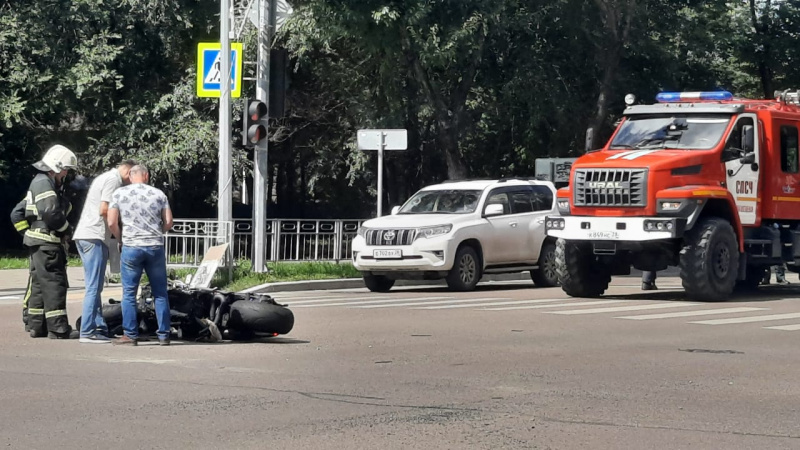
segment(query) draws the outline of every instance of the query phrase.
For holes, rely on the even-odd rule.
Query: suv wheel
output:
[[[541,287],[552,287],[558,285],[558,275],[556,270],[555,257],[555,252],[556,248],[554,242],[550,241],[544,243],[540,255],[538,263],[538,269],[530,271],[531,278],[535,285]]]
[[[446,282],[451,290],[460,291],[469,291],[474,289],[482,275],[482,270],[480,261],[475,250],[469,246],[464,246],[457,251],[453,267],[446,278]]]
[[[371,275],[364,273],[363,277],[365,284],[368,289],[373,292],[388,292],[393,286],[396,281],[385,276],[379,275]]]

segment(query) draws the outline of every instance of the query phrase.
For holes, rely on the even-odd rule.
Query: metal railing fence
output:
[[[352,240],[356,235],[358,227],[367,219],[273,219],[267,221],[264,253],[265,261],[343,261],[352,259]],[[210,219],[175,219],[173,229],[166,235],[168,264],[174,267],[190,267],[199,265],[205,252],[209,247],[226,242],[230,242],[229,255],[234,260],[252,258],[253,226],[251,219],[237,219],[232,222],[221,222]]]

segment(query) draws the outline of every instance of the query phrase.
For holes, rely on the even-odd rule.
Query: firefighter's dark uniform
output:
[[[32,337],[42,337],[51,332],[57,335],[68,335],[72,329],[68,322],[66,306],[66,298],[68,286],[66,267],[66,252],[62,244],[62,237],[67,236],[70,226],[67,217],[70,207],[64,200],[54,181],[46,173],[38,173],[31,183],[26,198],[26,217],[29,227],[25,232],[23,243],[29,250],[31,260],[30,293],[27,303],[28,325]]]
[[[26,218],[26,199],[23,199],[15,206],[11,213],[10,218],[15,228],[24,239],[25,232],[29,229],[29,224]],[[28,320],[27,304],[30,297],[31,287],[31,272],[33,268],[29,257],[29,278],[26,287],[26,291],[23,300],[23,308],[22,315],[26,330],[29,331]]]

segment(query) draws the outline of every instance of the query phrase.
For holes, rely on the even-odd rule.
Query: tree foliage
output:
[[[272,120],[269,159],[270,217],[363,217],[372,213],[376,200],[376,154],[355,149],[356,130],[363,128],[406,128],[409,133],[409,150],[387,154],[384,204],[398,204],[422,185],[448,178],[530,175],[537,157],[578,155],[582,150],[585,128],[592,127],[601,138],[610,134],[627,92],[647,101],[661,90],[728,89],[741,96],[772,96],[772,91],[800,87],[800,0],[748,0],[743,2],[684,0],[436,0],[293,0],[294,13],[273,44],[290,50],[291,64],[286,116]],[[9,196],[2,201],[5,211],[24,192],[31,172],[27,168],[50,144],[60,142],[78,150],[83,172],[94,175],[125,158],[139,158],[150,165],[160,186],[166,187],[179,217],[215,215],[218,102],[194,96],[195,47],[198,42],[218,40],[218,4],[193,0],[0,0],[0,180]],[[250,182],[251,155],[239,145],[234,129],[234,183]],[[247,58],[255,59],[253,29],[245,38]],[[249,82],[244,92],[255,91]]]

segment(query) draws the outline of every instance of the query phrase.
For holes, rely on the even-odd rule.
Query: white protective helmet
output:
[[[64,170],[72,169],[77,167],[77,159],[75,154],[65,146],[59,145],[54,145],[47,151],[41,160],[33,164],[35,168],[41,171],[51,171],[58,173]]]

